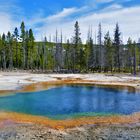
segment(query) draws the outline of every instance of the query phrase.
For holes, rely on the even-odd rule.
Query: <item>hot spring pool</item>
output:
[[[75,86],[67,85],[69,86],[64,86],[52,88],[48,90],[35,92],[25,93],[18,93],[13,95],[3,96],[0,97],[0,111],[23,113],[27,114],[34,115],[44,116],[52,118],[67,118],[79,116],[86,116],[103,115],[120,114],[124,114],[126,115],[131,114],[135,112],[140,112],[140,93],[129,92],[128,90],[122,90],[110,88],[103,87],[89,86]]]

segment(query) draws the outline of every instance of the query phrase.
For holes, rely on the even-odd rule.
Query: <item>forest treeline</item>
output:
[[[13,33],[9,32],[6,34],[3,33],[0,37],[0,70],[13,70],[15,69],[40,71],[45,72],[71,73],[103,72],[124,72],[131,73],[135,74],[140,71],[140,46],[133,41],[129,38],[126,45],[123,44],[121,38],[121,33],[117,22],[114,32],[114,36],[112,40],[110,36],[109,31],[103,37],[101,24],[99,24],[98,30],[97,41],[97,45],[93,40],[92,34],[92,30],[90,27],[88,32],[86,44],[82,44],[80,29],[78,22],[76,21],[74,28],[74,34],[71,38],[67,40],[67,43],[63,43],[63,35],[59,36],[56,30],[55,41],[50,43],[45,36],[44,40],[40,42],[36,42],[32,29],[27,30],[25,26],[24,22],[22,22],[20,28],[20,32],[16,27]]]

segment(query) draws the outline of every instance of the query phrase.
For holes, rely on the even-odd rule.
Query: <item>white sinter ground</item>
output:
[[[16,72],[0,72],[0,90],[14,90],[18,89],[23,86],[26,85],[39,82],[43,82],[54,81],[58,79],[58,78],[65,79],[70,79],[79,78],[83,80],[90,80],[90,84],[91,83],[113,84],[122,85],[122,84],[131,86],[136,87],[139,89],[140,83],[140,77],[135,77],[131,75],[117,74],[113,75],[109,74],[73,74],[34,74],[30,73]]]

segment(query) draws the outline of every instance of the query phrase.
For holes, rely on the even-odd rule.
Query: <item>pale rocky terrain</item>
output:
[[[126,85],[134,87],[140,89],[140,77],[138,76],[135,77],[131,75],[125,74],[113,74],[115,75],[109,74],[72,74],[37,74],[18,72],[0,72],[0,90],[14,90],[19,89],[19,88],[24,86],[27,85],[34,83],[43,82],[55,81],[59,79],[65,80],[68,79],[80,79],[85,81],[85,83],[90,80],[90,83],[105,84],[116,85]]]
[[[69,129],[67,129],[63,131],[51,129],[46,127],[29,124],[28,125],[22,124],[15,125],[9,126],[3,127],[5,128],[0,128],[0,140],[140,140],[140,124],[126,125],[117,125],[97,126],[99,125],[93,126],[86,126]]]

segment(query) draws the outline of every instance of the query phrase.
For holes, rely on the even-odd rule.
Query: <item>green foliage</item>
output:
[[[113,65],[113,47],[112,42],[110,37],[109,32],[107,32],[104,38],[104,42],[105,52],[105,66],[104,70],[107,71],[111,71],[112,73]]]
[[[114,43],[113,41],[114,45],[114,64],[115,70],[120,72],[121,70],[121,63],[120,60],[121,62],[120,54],[121,56],[121,51],[120,47],[121,45],[121,41],[120,37],[121,35],[118,23],[116,25],[114,36]]]
[[[60,72],[69,73],[74,72],[72,73],[79,72],[127,72],[135,74],[140,70],[140,47],[134,42],[129,38],[127,44],[128,45],[123,45],[121,41],[121,34],[117,23],[114,34],[114,40],[112,41],[108,31],[104,37],[104,41],[102,41],[102,37],[101,24],[99,24],[98,45],[93,42],[92,34],[92,30],[90,28],[88,35],[87,44],[82,44],[79,24],[80,23],[76,22],[74,28],[74,35],[70,41],[68,38],[67,43],[64,44],[62,40],[63,38],[61,32],[61,37],[56,36],[56,42],[47,42],[46,36],[42,42],[36,42],[35,39],[34,34],[32,29],[27,30],[25,26],[24,22],[22,22],[20,28],[20,35],[17,27],[13,33],[9,32],[0,36],[0,69],[2,70],[23,69],[40,71],[45,72]]]

